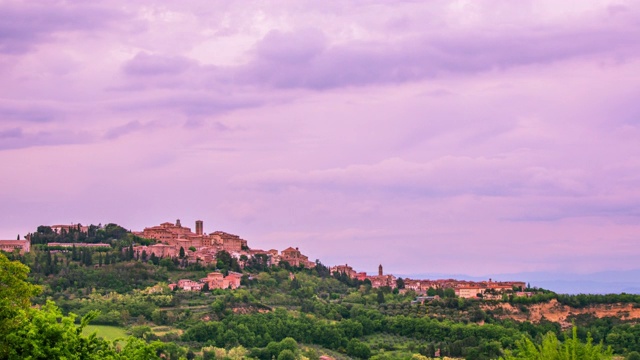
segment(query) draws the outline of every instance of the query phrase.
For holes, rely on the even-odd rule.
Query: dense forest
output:
[[[598,318],[582,315],[572,318],[574,326],[567,328],[546,319],[536,323],[505,318],[483,306],[489,301],[457,298],[452,291],[436,290],[439,296],[424,302],[416,302],[416,293],[386,287],[373,289],[368,281],[360,282],[338,273],[333,274],[318,260],[314,269],[293,267],[286,263],[269,267],[265,258],[242,259],[243,266],[228,253],[221,251],[212,265],[190,264],[179,257],[173,258],[136,257],[131,248],[137,244],[151,244],[152,240],[138,238],[118,225],[90,226],[88,233],[74,230],[58,234],[42,226],[32,235],[32,251],[22,255],[16,252],[2,255],[0,332],[1,358],[100,358],[237,359],[318,359],[324,355],[337,359],[421,359],[439,357],[474,359],[534,359],[555,358],[606,359],[615,356],[631,359],[640,357],[640,325],[617,318]],[[554,299],[560,303],[577,308],[599,304],[631,304],[640,308],[640,297],[636,295],[562,295],[537,288],[533,297],[507,297],[503,300],[521,309]],[[241,288],[234,290],[213,289],[194,292],[170,289],[168,284],[181,279],[198,280],[213,270],[243,272]],[[128,337],[118,340],[83,333],[90,324],[101,328],[117,328],[127,332]],[[105,248],[48,246],[52,242],[110,244]],[[543,357],[555,352],[569,357]]]

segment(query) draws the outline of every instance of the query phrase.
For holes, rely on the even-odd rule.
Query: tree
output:
[[[368,345],[354,338],[349,341],[347,348],[347,355],[353,356],[364,359],[368,359],[371,355],[371,351]]]
[[[4,358],[2,349],[7,349],[2,344],[4,337],[18,326],[20,326],[20,321],[16,320],[16,316],[30,308],[31,304],[30,298],[39,294],[41,290],[39,286],[33,285],[27,282],[27,276],[29,272],[29,268],[17,261],[11,261],[0,251],[0,358]]]
[[[405,287],[405,283],[403,279],[402,278],[398,278],[396,281],[397,290],[398,289],[404,289]]]
[[[160,261],[160,259],[156,256],[154,252],[152,252],[150,257],[150,261],[155,265],[158,265]]]
[[[296,359],[295,355],[291,350],[287,349],[286,349],[282,351],[281,351],[277,358],[277,360],[294,360]]]
[[[612,359],[613,356],[611,347],[604,348],[603,344],[593,345],[591,337],[589,333],[586,343],[582,343],[577,336],[577,327],[574,326],[572,330],[572,338],[568,338],[565,342],[560,342],[552,331],[544,335],[541,346],[536,346],[529,338],[525,337],[521,340],[517,342],[517,348],[515,352],[506,352],[505,356],[500,358],[504,360],[525,360],[546,359],[569,360],[601,360]]]
[[[626,360],[640,360],[640,353],[639,353],[636,351],[632,351],[627,355]]]
[[[181,259],[185,257],[185,251],[183,247],[180,247],[179,254],[179,256]]]
[[[381,304],[385,302],[385,299],[384,294],[382,290],[378,290],[377,296],[377,300],[378,304]]]

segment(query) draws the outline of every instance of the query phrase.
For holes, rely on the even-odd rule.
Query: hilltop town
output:
[[[155,226],[147,227],[140,231],[133,231],[133,236],[154,241],[147,245],[131,245],[132,256],[141,260],[155,259],[180,259],[183,264],[199,264],[203,266],[215,264],[221,251],[228,253],[236,261],[240,269],[244,268],[248,261],[257,259],[270,267],[284,262],[293,267],[313,268],[317,264],[300,251],[298,247],[289,247],[280,251],[273,249],[266,250],[250,248],[247,240],[237,235],[221,231],[215,231],[208,234],[204,232],[204,222],[200,220],[195,221],[195,233],[190,227],[184,226],[178,218],[175,223],[165,222]],[[532,292],[525,292],[526,283],[521,281],[496,282],[491,280],[478,282],[452,279],[439,279],[435,280],[421,279],[398,278],[392,274],[385,274],[381,263],[376,274],[355,271],[349,264],[330,266],[331,273],[337,273],[352,279],[370,283],[372,288],[388,287],[402,292],[413,290],[422,301],[436,297],[439,289],[453,291],[456,297],[467,298],[500,299],[506,292],[516,296],[531,296]],[[198,281],[183,279],[169,285],[171,289],[176,288],[188,291],[199,291],[206,287],[210,289],[223,288],[237,289],[240,285],[242,273],[232,271],[225,275],[219,272],[213,272]],[[0,240],[0,250],[9,251],[29,252],[31,247],[31,233],[23,240]],[[75,225],[55,225],[49,226],[52,232],[59,234],[72,232],[85,233],[91,231],[89,226]],[[47,246],[64,248],[101,247],[110,247],[107,243],[69,243],[49,242]]]
[[[312,261],[295,243],[283,250],[252,248],[245,238],[222,231],[205,232],[203,221],[196,221],[194,230],[178,220],[131,231],[116,224],[83,226],[79,224],[42,226],[22,239],[0,241],[2,271],[7,266],[22,270],[24,284],[43,291],[31,296],[33,316],[49,315],[41,337],[45,339],[52,326],[79,323],[72,313],[91,320],[103,335],[119,330],[120,337],[131,336],[125,349],[113,342],[114,352],[146,348],[164,359],[207,359],[222,358],[321,360],[374,359],[424,359],[447,356],[472,359],[492,359],[514,350],[523,337],[560,336],[575,323],[598,335],[620,355],[640,350],[640,345],[626,340],[637,338],[640,296],[625,294],[593,295],[565,295],[530,287],[521,281],[468,281],[452,279],[418,279],[404,278],[385,272],[382,263],[374,274],[359,271],[348,264],[327,266],[318,260]],[[26,329],[13,340],[25,339],[38,331]],[[82,329],[78,328],[63,333],[80,334]],[[24,320],[23,324],[38,324]]]

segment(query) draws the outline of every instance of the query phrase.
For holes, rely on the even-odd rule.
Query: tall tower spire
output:
[[[383,268],[381,264],[380,263],[378,270],[379,276],[383,276]]]

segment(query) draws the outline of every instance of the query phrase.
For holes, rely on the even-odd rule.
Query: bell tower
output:
[[[195,225],[196,235],[203,235],[203,221],[201,220],[196,220]]]
[[[381,264],[380,263],[378,270],[378,274],[379,276],[383,276],[383,268]]]

